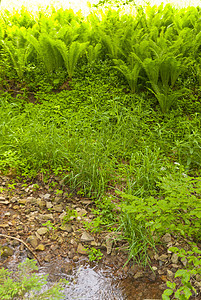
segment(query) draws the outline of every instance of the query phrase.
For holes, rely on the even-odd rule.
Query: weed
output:
[[[176,283],[175,283],[168,281],[167,284],[168,289],[165,290],[162,296],[162,300],[168,300],[172,298],[171,294],[172,295],[177,299],[182,299],[186,300],[188,299],[195,294],[196,294],[196,290],[192,285],[192,278],[196,276],[197,275],[201,275],[201,251],[195,246],[193,246],[191,251],[186,251],[183,249],[179,249],[176,247],[171,247],[169,250],[178,255],[183,261],[187,260],[186,268],[184,269],[179,269],[175,274],[175,278],[176,278],[180,277],[181,281],[180,287],[176,288]]]
[[[101,253],[100,249],[97,249],[93,247],[89,248],[86,248],[86,251],[88,255],[90,261],[98,261],[102,259],[103,253]]]
[[[61,291],[63,285],[68,283],[63,281],[63,284],[61,282],[56,284],[49,288],[44,289],[44,287],[47,287],[47,276],[40,276],[35,273],[31,273],[34,271],[38,271],[38,267],[36,266],[36,262],[32,260],[27,259],[22,263],[18,265],[18,271],[14,274],[3,268],[0,269],[0,299],[13,299],[17,297],[19,299],[63,299],[64,295]]]

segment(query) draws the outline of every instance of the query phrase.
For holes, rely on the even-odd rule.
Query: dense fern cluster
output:
[[[0,35],[1,59],[3,64],[5,58],[15,70],[19,79],[23,79],[27,71],[33,70],[42,65],[44,71],[50,74],[62,70],[67,71],[68,76],[71,80],[78,62],[90,65],[97,61],[111,60],[111,64],[122,73],[129,85],[132,93],[138,92],[141,86],[146,87],[154,93],[163,113],[168,112],[170,105],[187,91],[176,87],[178,78],[187,75],[190,66],[194,65],[196,80],[200,81],[200,44],[201,12],[199,7],[190,7],[183,9],[177,9],[169,5],[156,6],[143,8],[142,6],[136,7],[134,12],[126,13],[122,9],[117,11],[109,9],[104,12],[100,9],[90,13],[87,17],[75,13],[71,10],[52,10],[50,14],[40,11],[36,17],[24,9],[12,15],[7,11],[2,12],[0,22]]]

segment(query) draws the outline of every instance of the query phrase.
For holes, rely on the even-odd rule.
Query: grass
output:
[[[146,80],[145,72],[140,74],[138,92],[130,93],[128,83],[124,75],[113,67],[112,61],[104,48],[97,60],[88,62],[85,56],[81,57],[74,70],[73,77],[69,80],[67,71],[64,67],[53,71],[51,75],[46,74],[42,61],[33,60],[33,64],[24,70],[23,81],[17,76],[7,53],[1,54],[8,72],[1,73],[0,110],[0,169],[2,173],[11,172],[15,174],[34,178],[39,172],[60,174],[65,183],[85,195],[94,199],[97,207],[97,218],[94,222],[94,231],[98,231],[100,227],[117,221],[130,245],[130,258],[134,258],[138,261],[145,262],[149,261],[147,251],[150,247],[154,247],[153,235],[161,235],[174,229],[170,224],[166,227],[164,219],[158,217],[163,214],[159,199],[163,199],[167,206],[172,207],[166,211],[168,220],[176,226],[175,214],[178,213],[180,221],[187,225],[178,229],[177,234],[193,237],[196,242],[199,237],[196,230],[192,232],[189,229],[192,221],[196,223],[196,229],[200,224],[200,216],[198,211],[194,210],[195,214],[190,214],[185,218],[180,217],[185,213],[176,206],[178,200],[171,193],[167,196],[164,191],[164,184],[168,185],[169,177],[179,185],[183,179],[183,173],[189,178],[196,179],[200,174],[201,158],[200,154],[201,142],[200,124],[201,114],[199,98],[201,90],[192,66],[188,65],[188,73],[182,73],[176,84],[178,90],[184,87],[188,89],[189,95],[185,94],[172,104],[165,113],[149,88],[145,88]],[[119,218],[113,215],[113,205],[107,201],[108,194],[112,196],[113,202],[122,201],[124,205]],[[113,22],[112,15],[104,19],[100,26],[109,28]],[[199,192],[195,188],[194,192],[193,205],[200,201]],[[187,212],[192,208],[182,193],[182,206],[185,202]],[[186,180],[185,185],[187,190],[192,188],[191,180]],[[27,14],[22,25],[31,26],[28,18]],[[59,89],[65,81],[68,88],[63,90]],[[30,95],[34,96],[35,102],[31,103]],[[124,193],[120,201],[119,190]],[[85,42],[85,36],[82,32],[82,41]],[[40,26],[46,26],[43,19]],[[14,17],[10,17],[13,22],[17,22]],[[144,215],[139,214],[144,208]],[[152,207],[158,208],[153,212]]]

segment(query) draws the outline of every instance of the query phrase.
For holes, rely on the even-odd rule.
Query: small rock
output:
[[[8,228],[10,226],[7,224],[0,224],[0,228]]]
[[[51,202],[46,202],[46,205],[47,209],[54,207],[53,206]]]
[[[10,212],[6,212],[5,215],[6,216],[10,216],[12,214]]]
[[[155,282],[156,280],[156,274],[154,273],[152,273],[149,278],[151,281]]]
[[[185,258],[182,258],[181,260],[182,264],[186,267],[186,266],[188,262],[189,261]]]
[[[171,235],[168,233],[167,233],[161,238],[162,242],[163,242],[167,244],[171,242]]]
[[[158,259],[163,262],[166,262],[168,259],[168,255],[164,254],[161,255],[161,257],[160,255]]]
[[[73,230],[72,226],[69,224],[62,224],[60,227],[61,230],[64,231],[68,231],[66,232],[71,233]]]
[[[143,271],[139,271],[134,275],[134,279],[138,279],[144,276],[144,272]]]
[[[13,249],[7,246],[2,246],[4,247],[0,247],[0,249],[1,257],[5,257],[6,258],[13,255],[14,252]]]
[[[94,239],[91,235],[86,232],[85,231],[82,235],[80,240],[83,242],[90,242],[94,240]]]
[[[58,205],[54,205],[53,208],[54,211],[58,212],[62,212],[63,210],[63,206],[59,204]]]
[[[113,239],[109,233],[106,237],[106,243],[107,253],[108,255],[111,254],[112,250],[113,243]]]
[[[201,282],[201,275],[200,274],[196,274],[196,281]]]
[[[27,242],[31,244],[30,245],[34,248],[36,248],[38,244],[38,240],[36,236],[34,235],[32,235],[27,238]]]
[[[172,281],[174,277],[174,273],[170,270],[167,269],[167,279],[170,281]]]
[[[41,235],[45,235],[48,231],[49,230],[45,227],[41,227],[43,228],[39,228],[37,231],[38,234]]]
[[[79,217],[86,215],[87,213],[88,212],[84,209],[79,210],[81,211],[77,211],[77,216],[81,216]],[[76,210],[77,210],[77,209],[76,208]]]
[[[82,254],[87,255],[87,252],[85,248],[83,247],[81,243],[79,243],[77,248],[77,252],[80,254]]]
[[[76,262],[80,259],[79,258],[78,256],[74,256],[73,259],[74,262]]]
[[[51,195],[47,193],[48,194],[43,195],[42,198],[46,200],[48,200],[51,196]]]
[[[45,250],[45,246],[43,244],[39,244],[36,248],[35,250],[44,251]]]
[[[155,266],[152,267],[153,271],[157,271],[158,268]]]
[[[37,205],[42,209],[46,207],[46,202],[44,200],[38,199],[37,200]]]
[[[7,199],[3,196],[0,196],[0,201],[5,201]]]
[[[178,254],[177,253],[173,253],[171,259],[172,264],[177,264],[178,262]]]
[[[19,199],[18,202],[18,204],[26,205],[27,201],[27,199]]]
[[[37,217],[37,219],[41,221],[50,220],[54,220],[53,214],[39,214]]]
[[[51,260],[51,254],[47,254],[44,259],[46,262],[50,262]]]

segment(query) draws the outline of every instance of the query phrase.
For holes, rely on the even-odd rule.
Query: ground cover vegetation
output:
[[[122,209],[118,218],[118,228],[129,243],[129,258],[144,263],[149,262],[148,249],[156,246],[163,234],[169,233],[179,238],[187,238],[192,248],[200,243],[201,205],[200,199],[201,191],[200,171],[201,163],[201,133],[200,129],[201,115],[200,97],[201,93],[201,61],[200,50],[201,9],[197,7],[177,9],[170,5],[150,6],[137,6],[131,11],[98,8],[86,17],[71,10],[60,10],[40,11],[35,16],[25,9],[18,12],[2,11],[0,21],[0,167],[2,173],[10,172],[14,175],[33,178],[39,173],[43,175],[44,180],[52,173],[59,175],[72,190],[94,199],[97,207],[97,217],[91,230],[117,222],[117,217],[114,213],[116,205]],[[182,291],[175,293],[175,298],[188,299],[194,291],[189,284],[190,276]],[[164,294],[164,299],[169,299],[175,287]],[[197,274],[201,274],[198,262],[196,266]]]

